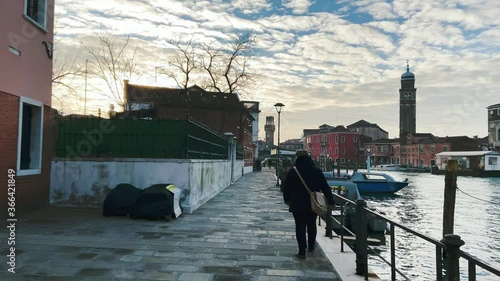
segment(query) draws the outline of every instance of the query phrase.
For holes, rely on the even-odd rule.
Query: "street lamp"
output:
[[[277,179],[276,186],[279,186],[279,178],[280,172],[279,174],[280,160],[280,115],[281,111],[283,106],[284,108],[284,104],[280,103],[277,103],[273,106],[275,107],[278,114],[278,137],[277,156],[277,162],[276,167]]]

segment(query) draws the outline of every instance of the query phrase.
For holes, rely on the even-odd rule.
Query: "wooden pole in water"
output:
[[[454,230],[454,216],[456,196],[457,184],[457,160],[448,160],[446,167],[445,178],[444,204],[443,215],[443,237],[447,234],[453,234]]]

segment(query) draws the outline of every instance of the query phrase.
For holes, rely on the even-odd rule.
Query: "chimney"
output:
[[[123,107],[125,111],[128,111],[127,100],[128,102],[128,85],[129,81],[128,79],[124,79],[123,87],[124,85],[123,94]]]

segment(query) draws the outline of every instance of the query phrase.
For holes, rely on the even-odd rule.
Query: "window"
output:
[[[328,152],[331,156],[332,152],[332,148],[329,148],[329,152]]]
[[[153,107],[153,103],[147,102],[132,102],[130,105],[130,109],[131,111],[138,110],[152,109]]]
[[[338,143],[338,135],[335,135],[335,142]]]
[[[345,137],[343,136],[341,136],[341,143],[344,143],[345,141]]]
[[[355,137],[357,136],[353,137],[353,143],[357,143],[357,137]]]
[[[44,29],[46,28],[46,20],[47,0],[25,0],[25,13],[26,17]]]
[[[338,154],[339,152],[338,148],[335,148],[335,154]]]
[[[435,146],[431,146],[431,151],[430,149],[431,153],[435,153]]]
[[[383,152],[387,152],[388,149],[387,146],[384,146],[383,148]]]
[[[357,154],[357,148],[354,148],[353,150],[353,154]]]
[[[18,175],[25,175],[40,174],[41,172],[43,125],[43,103],[27,98],[21,96],[19,110],[18,143],[18,158],[17,165]]]
[[[332,142],[332,137],[333,136],[329,135],[329,142]]]
[[[448,147],[446,145],[443,147],[443,151],[446,151],[444,152],[448,151]]]
[[[318,135],[316,138],[316,142],[319,143],[320,142],[319,137]]]
[[[382,152],[382,147],[381,146],[377,146],[377,152]]]
[[[497,163],[497,157],[489,157],[488,160],[488,165],[497,165],[498,161]]]
[[[345,154],[345,148],[341,148],[341,154]]]

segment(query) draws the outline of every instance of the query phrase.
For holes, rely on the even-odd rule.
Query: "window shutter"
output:
[[[26,0],[27,5],[26,10],[26,15],[38,22],[38,0]]]

